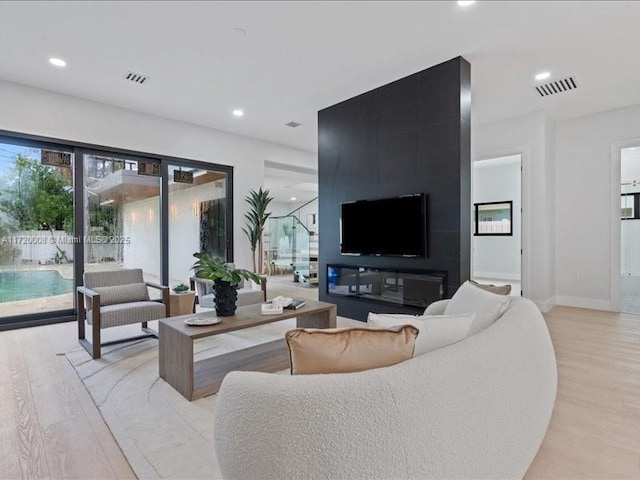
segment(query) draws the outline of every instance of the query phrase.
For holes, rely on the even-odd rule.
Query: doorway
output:
[[[640,314],[640,248],[637,247],[640,243],[640,146],[631,146],[633,147],[622,148],[620,152],[621,193],[620,202],[620,247],[620,294],[619,311],[625,313]]]
[[[472,279],[480,283],[499,285],[511,285],[511,295],[519,297],[522,293],[522,155],[517,154],[473,161],[472,212],[473,217],[472,264]]]

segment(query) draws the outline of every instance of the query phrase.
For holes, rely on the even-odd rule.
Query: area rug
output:
[[[138,478],[143,479],[222,479],[213,446],[214,418],[216,395],[190,402],[159,377],[158,366],[158,339],[146,339],[138,342],[103,348],[102,359],[93,360],[82,347],[65,354],[86,387]],[[284,321],[199,340],[194,345],[196,359],[223,354],[236,349],[276,340],[295,325],[295,318]],[[339,326],[353,325],[355,321],[339,318]]]

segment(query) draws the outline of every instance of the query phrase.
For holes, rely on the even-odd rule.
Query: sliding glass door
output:
[[[145,280],[161,284],[160,230],[160,187],[161,183],[159,162],[102,154],[84,154],[84,271],[99,271],[138,268],[142,268]]]
[[[83,272],[141,268],[146,281],[172,286],[178,283],[189,283],[195,252],[207,251],[231,261],[233,257],[233,167],[69,142],[53,143],[48,139],[0,131],[0,329],[23,325],[74,319],[75,311],[75,287],[83,284]],[[160,291],[150,290],[151,299],[160,297]]]
[[[39,147],[32,142],[7,142],[0,141],[0,317],[45,314],[74,309],[74,267],[74,249],[73,234],[74,222],[73,199],[73,171],[74,161],[72,151],[61,146]]]
[[[204,251],[209,252],[221,258],[231,260],[229,252],[229,241],[227,219],[227,173],[193,166],[168,165],[168,198],[169,220],[168,224],[169,274],[169,286],[180,282],[188,284],[188,280],[194,273],[189,269],[195,261],[192,253]]]

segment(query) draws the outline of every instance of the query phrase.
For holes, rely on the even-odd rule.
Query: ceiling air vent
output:
[[[124,79],[141,85],[149,82],[150,78],[150,77],[137,73],[129,71],[125,74]]]
[[[578,86],[573,76],[560,79],[552,81],[542,84],[534,86],[536,91],[540,97],[544,97],[556,94],[565,92],[576,89]]]
[[[285,124],[285,125],[292,128],[296,128],[302,125],[301,123],[295,121],[291,121]]]

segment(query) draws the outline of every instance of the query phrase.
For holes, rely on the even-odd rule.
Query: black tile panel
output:
[[[376,100],[376,111],[379,116],[393,110],[404,108],[415,104],[419,99],[419,75],[413,75],[386,85],[375,90]]]
[[[318,113],[319,133],[319,184],[320,244],[320,298],[337,304],[339,314],[363,320],[377,306],[366,301],[331,297],[326,294],[326,265],[330,263],[406,269],[447,270],[447,292],[450,297],[469,274],[470,234],[470,103],[462,97],[469,92],[469,68],[465,60],[459,57],[323,110]],[[428,195],[428,256],[423,258],[344,256],[340,254],[339,239],[340,202],[362,199],[384,198],[408,193],[424,193]],[[400,313],[406,311],[391,305],[389,312]],[[385,225],[382,219],[379,225],[372,225],[371,233]]]
[[[420,138],[419,148],[421,153],[449,148],[460,147],[460,118],[449,120],[439,123],[430,125],[420,128],[419,132]]]

